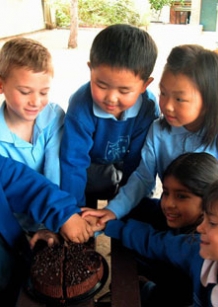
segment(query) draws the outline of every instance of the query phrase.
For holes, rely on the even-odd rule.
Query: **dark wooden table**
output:
[[[18,299],[18,301],[16,305],[16,307],[47,307],[47,305],[42,303],[40,303],[32,299],[22,290]],[[94,301],[95,300],[91,299],[87,301],[85,301],[82,303],[73,306],[84,307],[94,307]]]
[[[137,265],[134,256],[133,252],[128,249],[123,247],[119,241],[112,239],[111,242],[111,303],[111,307],[141,307],[140,298],[139,286],[139,282],[137,270]]]
[[[119,241],[112,239],[111,242],[111,307],[141,307],[140,301],[139,284],[137,270],[137,266],[134,258],[134,254],[129,250],[123,247]],[[16,307],[47,307],[46,304],[39,303],[35,301],[31,298],[22,290],[19,296]],[[95,305],[94,298],[87,301],[74,305],[80,307],[94,307]]]

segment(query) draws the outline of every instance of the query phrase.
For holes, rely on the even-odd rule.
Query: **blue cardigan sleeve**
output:
[[[105,231],[105,235],[121,240],[122,244],[126,247],[135,251],[141,255],[148,258],[157,260],[166,261],[174,265],[179,267],[187,272],[191,272],[193,269],[193,263],[201,265],[203,261],[199,254],[199,234],[185,235],[175,235],[170,231],[161,231],[155,230],[151,225],[131,219],[126,223],[120,220],[113,220],[108,222]]]
[[[135,127],[133,133],[131,137],[129,149],[129,153],[124,159],[124,171],[123,169],[124,177],[124,181],[126,181],[134,170],[138,167],[141,157],[141,151],[147,134],[150,126],[154,120],[160,116],[159,106],[157,102],[156,98],[150,90],[146,90],[142,95],[142,105],[135,122]]]
[[[87,178],[87,168],[90,166],[91,160],[89,153],[93,144],[92,136],[95,130],[95,125],[93,121],[92,108],[91,110],[92,100],[89,83],[80,88],[77,92],[70,97],[68,109],[66,113],[64,125],[64,129],[61,144],[60,154],[61,174],[61,188],[76,197],[80,206],[85,206],[85,190]]]
[[[26,213],[38,223],[44,223],[47,228],[54,232],[58,232],[60,227],[66,222],[70,216],[81,211],[79,207],[77,207],[75,198],[74,198],[66,192],[60,190],[58,186],[52,183],[42,175],[23,164],[14,160],[0,156],[0,198],[1,206],[8,206],[11,212],[20,213]],[[7,224],[2,213],[0,216],[0,220],[1,228],[10,228],[11,226]],[[3,208],[2,211],[4,213]]]

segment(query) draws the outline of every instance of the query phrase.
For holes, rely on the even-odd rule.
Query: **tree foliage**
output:
[[[138,12],[136,12],[134,5],[132,0],[126,0],[125,2],[122,0],[113,1],[103,0],[78,0],[79,12],[79,21],[81,26],[106,26],[111,24],[120,23],[127,23],[138,26],[140,23],[140,16]]]
[[[78,22],[79,26],[95,27],[102,26],[106,26],[111,24],[120,23],[128,23],[137,26],[141,25],[141,21],[139,13],[136,11],[133,0],[126,0],[125,2],[122,0],[77,0],[78,12]],[[72,20],[71,16],[72,12],[72,7],[76,5],[73,4],[74,0],[50,0],[51,5],[55,8],[56,14],[56,22],[58,27],[67,27],[71,26]]]
[[[149,0],[149,2],[151,5],[151,9],[155,10],[157,13],[157,11],[161,11],[164,6],[172,6],[174,4],[175,0]],[[181,4],[184,3],[184,0],[181,0],[176,2],[180,2]]]

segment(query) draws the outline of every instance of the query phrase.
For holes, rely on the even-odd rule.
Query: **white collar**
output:
[[[129,118],[136,117],[140,110],[141,106],[143,102],[142,95],[140,95],[137,100],[135,104],[131,107],[123,112],[121,121],[122,119],[123,121],[127,120]],[[96,116],[102,118],[112,118],[116,120],[117,120],[114,116],[114,115],[107,113],[100,108],[94,101],[93,104],[93,111],[95,115]]]
[[[201,272],[201,282],[204,287],[205,287],[209,284],[216,284],[213,288],[212,290],[211,297],[212,306],[214,307],[218,307],[218,286],[217,282],[218,270],[218,262],[216,261],[208,260],[206,259],[203,264]]]

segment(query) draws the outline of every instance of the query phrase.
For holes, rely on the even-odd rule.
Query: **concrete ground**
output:
[[[89,80],[89,70],[87,64],[90,48],[93,40],[96,35],[101,29],[96,28],[92,29],[79,29],[78,38],[78,47],[75,49],[68,49],[69,30],[65,29],[61,29],[45,30],[29,34],[22,35],[25,37],[29,37],[38,40],[48,48],[51,52],[53,57],[55,70],[55,75],[51,92],[51,101],[58,103],[66,110],[67,108],[69,96],[81,85]],[[159,53],[156,65],[153,73],[154,81],[149,87],[158,95],[158,84],[166,58],[172,47],[180,44],[189,43],[196,43],[204,46],[212,50],[218,47],[218,35],[214,32],[202,32],[200,27],[187,25],[157,25],[153,24],[147,29],[157,43]],[[97,238],[97,249],[106,259],[110,266],[110,239],[102,235]],[[97,297],[108,291],[110,280],[110,275],[107,282],[107,283]],[[159,196],[161,192],[161,186],[158,180],[157,189],[155,196]],[[2,40],[0,38],[0,47],[10,38]],[[105,205],[104,201],[99,203],[100,208]],[[3,97],[0,97],[0,102],[2,101]]]

